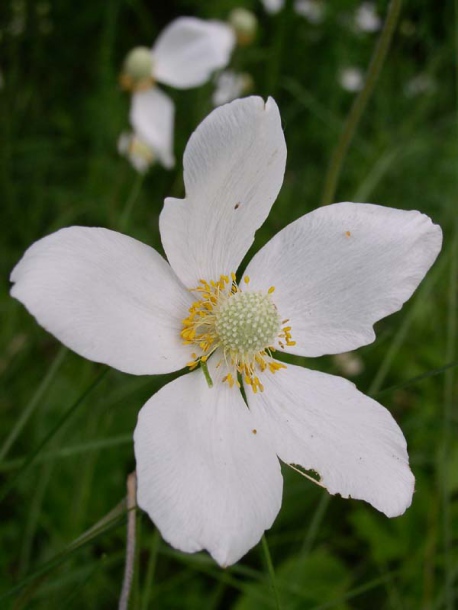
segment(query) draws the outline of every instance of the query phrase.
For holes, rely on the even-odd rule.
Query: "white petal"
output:
[[[135,133],[122,132],[118,140],[117,147],[120,154],[128,159],[132,166],[140,173],[146,173],[146,172],[154,162],[155,156],[153,150]]]
[[[266,11],[271,14],[275,14],[279,12],[283,7],[284,5],[284,0],[262,0],[262,2]]]
[[[140,412],[134,436],[138,483],[138,503],[149,515],[161,532],[162,536],[175,548],[190,553],[206,549],[220,565],[226,566],[234,563],[259,541],[264,531],[270,528],[281,506],[282,480],[279,462],[272,448],[255,428],[253,419],[238,390],[218,381],[209,389],[201,370],[183,376],[167,385],[148,401]]]
[[[212,96],[212,102],[215,107],[229,102],[241,97],[246,89],[249,77],[246,73],[238,73],[228,70],[227,71],[220,73],[216,79],[216,87]]]
[[[368,204],[340,203],[318,209],[292,223],[280,232],[253,258],[246,271],[251,279],[250,286],[252,290],[267,290],[271,285],[275,286],[273,298],[282,318],[290,319],[293,340],[297,342],[296,347],[286,348],[289,352],[305,356],[317,356],[348,351],[370,343],[375,339],[373,323],[400,309],[420,283],[440,251],[442,239],[441,229],[426,216],[416,211],[406,211]]]
[[[331,494],[365,500],[390,517],[399,516],[410,506],[414,487],[414,478],[409,467],[405,439],[400,429],[388,411],[378,403],[358,391],[353,384],[345,379],[291,365],[273,375],[267,372],[261,376],[265,391],[255,394],[247,389],[248,403],[257,423],[257,428],[270,435],[278,456],[286,463],[298,465],[307,470],[315,470],[321,477],[321,481]]]
[[[11,291],[12,296],[21,301],[42,326],[67,346],[82,356],[132,374],[156,374],[174,371],[184,367],[189,357],[189,350],[184,347],[180,339],[181,322],[192,300],[188,292],[180,283],[169,266],[156,251],[142,243],[119,233],[100,228],[72,227],[57,232],[36,242],[26,252],[11,274],[11,281],[15,283]]]
[[[226,105],[215,110],[206,118],[192,135],[184,152],[184,177],[186,192],[186,200],[166,199],[160,219],[161,238],[169,261],[177,274],[187,286],[194,287],[199,278],[219,279],[220,275],[235,272],[254,239],[254,233],[265,220],[282,184],[286,159],[286,147],[277,105],[271,98],[265,103],[260,97],[249,97]]]
[[[181,17],[172,22],[161,34],[157,40],[152,50],[153,60],[153,75],[156,80],[171,86],[184,89],[198,86],[208,81],[213,71],[224,67],[228,64],[235,42],[234,34],[231,28],[223,22],[215,21],[205,21],[190,17]]]
[[[145,91],[138,92],[133,94],[130,112],[130,121],[137,134],[150,146],[157,156],[164,167],[169,168],[173,167],[175,163],[173,152],[174,114],[175,111],[173,101],[158,88],[154,87]]]

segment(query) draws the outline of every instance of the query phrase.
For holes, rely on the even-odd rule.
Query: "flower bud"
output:
[[[256,16],[249,10],[240,7],[234,9],[230,12],[228,20],[229,24],[233,29],[236,35],[239,46],[245,46],[251,44],[255,37],[257,31],[258,23]]]
[[[140,91],[150,87],[155,83],[152,76],[153,62],[151,51],[148,47],[136,47],[129,52],[125,59],[120,79],[120,83],[123,88],[129,91]]]

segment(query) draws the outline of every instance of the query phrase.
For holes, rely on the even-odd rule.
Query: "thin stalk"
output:
[[[445,374],[444,387],[444,410],[443,415],[441,480],[442,486],[441,492],[442,500],[442,530],[443,534],[445,579],[444,586],[444,606],[446,610],[452,610],[456,607],[455,602],[454,580],[456,575],[453,559],[452,502],[450,484],[451,471],[450,466],[450,455],[452,447],[452,429],[451,425],[453,412],[456,408],[456,402],[454,394],[455,382],[455,371],[451,369]],[[458,294],[458,219],[455,212],[453,216],[454,232],[452,246],[448,301],[448,313],[446,359],[454,360],[456,356]],[[458,151],[458,0],[455,0],[455,65],[456,109],[456,143]]]
[[[160,546],[160,535],[157,529],[155,530],[152,539],[148,563],[146,571],[145,582],[145,587],[141,606],[141,610],[148,610],[150,607],[151,593],[158,554]]]
[[[127,227],[135,204],[139,196],[144,179],[144,174],[138,173],[134,182],[131,190],[123,210],[121,214],[118,227],[120,231],[125,231]]]
[[[271,586],[274,594],[275,602],[277,610],[281,610],[281,606],[277,587],[274,569],[268,545],[267,540],[264,534],[261,539],[263,552],[264,556],[270,579]]]
[[[30,574],[25,577],[10,589],[4,593],[0,594],[0,602],[16,594],[27,585],[34,588],[37,580],[43,581],[48,573],[55,568],[61,567],[64,561],[68,560],[74,553],[118,525],[126,510],[126,501],[122,500],[121,502],[98,522],[67,546],[66,550],[56,555],[51,559],[42,564]]]
[[[441,367],[434,369],[432,369],[424,373],[397,384],[376,392],[377,393],[370,393],[371,396],[378,399],[381,396],[399,389],[401,389],[417,383],[431,377],[436,376],[440,374],[445,373],[451,369],[458,367],[458,359]]]
[[[322,493],[320,500],[312,518],[301,551],[301,555],[305,556],[310,553],[311,550],[318,534],[319,529],[327,509],[330,503],[331,496],[327,493]]]
[[[444,386],[443,428],[442,432],[440,473],[442,504],[442,529],[444,550],[445,586],[445,610],[452,610],[456,607],[455,602],[453,566],[453,549],[452,544],[453,538],[452,525],[452,513],[450,485],[451,470],[450,465],[450,456],[452,445],[452,419],[453,411],[456,407],[456,402],[454,398],[455,371],[452,367],[445,372]],[[455,232],[452,247],[452,256],[450,268],[448,303],[447,340],[445,351],[447,360],[456,358],[457,325],[458,291],[458,221],[455,221]]]
[[[290,19],[293,11],[292,0],[286,0],[284,8],[278,16],[277,23],[277,28],[275,38],[271,49],[269,66],[267,72],[267,84],[266,95],[275,97],[280,75],[287,32]]]
[[[58,352],[48,371],[21,415],[0,449],[0,462],[4,459],[13,444],[39,404],[49,386],[53,380],[64,359],[68,349],[62,346]]]
[[[107,373],[109,369],[104,369],[97,377],[64,414],[46,436],[36,449],[29,454],[16,474],[8,481],[0,492],[0,503],[7,496],[18,479],[30,466],[41,451],[56,434],[84,401],[86,398],[101,381]]]
[[[135,554],[136,528],[136,490],[137,484],[136,473],[135,471],[128,475],[127,482],[127,507],[128,513],[126,551],[126,558],[124,575],[122,589],[118,608],[121,610],[128,610],[130,593],[132,586],[134,571]]]
[[[104,439],[94,440],[79,444],[61,448],[56,450],[45,452],[36,458],[35,463],[43,463],[77,455],[84,454],[102,449],[111,448],[132,443],[132,434],[118,435]],[[6,461],[0,464],[0,473],[7,472],[19,468],[24,462],[27,457],[21,457]]]
[[[338,142],[330,161],[326,175],[321,204],[323,206],[333,202],[345,158],[354,136],[359,123],[374,89],[387,55],[398,20],[403,0],[391,0],[382,32],[374,50],[368,69],[364,86],[355,99],[346,120]]]

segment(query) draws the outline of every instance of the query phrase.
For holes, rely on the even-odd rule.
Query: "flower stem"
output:
[[[103,369],[95,379],[80,396],[61,417],[50,431],[45,437],[34,451],[30,453],[21,465],[19,469],[16,473],[4,486],[0,491],[0,503],[8,495],[18,478],[29,468],[43,448],[53,438],[66,422],[76,411],[86,398],[96,387],[102,380],[107,373],[109,369]]]
[[[143,182],[144,178],[144,174],[138,173],[134,182],[131,190],[123,210],[119,222],[119,231],[125,231],[127,227],[134,205],[138,198]]]
[[[123,582],[118,610],[127,610],[128,608],[130,593],[132,586],[134,571],[135,550],[136,530],[136,487],[137,481],[135,471],[128,475],[127,482],[127,529],[126,552],[126,558]]]
[[[3,461],[18,436],[35,411],[48,388],[54,379],[64,359],[68,349],[62,346],[58,352],[49,370],[41,382],[38,388],[33,395],[27,406],[24,410],[7,438],[4,442],[0,450],[0,461]]]
[[[201,367],[209,388],[213,388],[213,382],[209,372],[208,367],[205,361],[201,360],[200,363]]]
[[[398,20],[403,0],[391,0],[382,32],[374,50],[367,73],[364,86],[355,99],[344,124],[338,143],[334,150],[327,170],[321,204],[323,206],[331,203],[334,199],[337,186],[345,158],[361,118],[374,89],[384,63]]]
[[[269,574],[271,586],[274,594],[275,602],[277,610],[281,610],[281,606],[278,591],[276,584],[275,574],[273,565],[268,545],[267,540],[265,535],[263,535],[261,541],[265,560]]]

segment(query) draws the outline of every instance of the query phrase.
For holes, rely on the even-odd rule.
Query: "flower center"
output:
[[[249,278],[245,275],[244,282],[247,288],[244,292],[237,284],[233,273],[230,280],[228,276],[221,276],[218,282],[200,280],[199,286],[193,290],[199,294],[200,299],[194,302],[189,311],[189,316],[183,320],[183,329],[180,334],[186,345],[192,345],[196,352],[192,353],[192,361],[187,364],[191,370],[200,364],[205,365],[208,358],[219,347],[223,355],[217,366],[224,362],[229,367],[229,373],[223,378],[231,387],[236,385],[240,388],[239,375],[255,392],[264,390],[257,373],[267,370],[273,373],[286,366],[272,358],[276,341],[282,347],[296,345],[291,339],[291,327],[283,326],[288,320],[282,321],[271,296],[274,291],[274,286],[266,292],[248,290]]]

